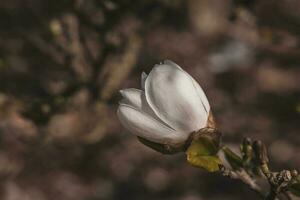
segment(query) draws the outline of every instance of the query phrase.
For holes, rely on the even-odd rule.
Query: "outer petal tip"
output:
[[[147,75],[143,70],[142,74],[142,78],[146,78],[147,76]]]
[[[182,69],[179,65],[174,62],[170,60],[167,59],[163,61],[163,64],[178,68],[178,69],[182,70]]]
[[[176,64],[174,62],[168,59],[166,59],[161,63],[166,64]]]
[[[141,90],[133,88],[128,88],[126,89],[120,90],[120,92],[123,98],[119,103],[122,104],[126,104],[139,108],[143,107],[142,106],[142,97],[141,99],[142,92]]]
[[[124,97],[124,93],[125,93],[123,89],[118,91],[120,92],[119,93]]]
[[[145,82],[147,78],[148,75],[144,72],[142,72],[141,77],[141,87],[143,91],[145,88]]]

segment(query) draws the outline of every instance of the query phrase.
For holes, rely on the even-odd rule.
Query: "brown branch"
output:
[[[250,189],[256,193],[262,198],[265,198],[265,195],[260,187],[252,177],[243,169],[242,169],[238,171],[233,171],[224,167],[222,167],[221,170],[222,175],[230,178],[233,179],[239,180],[246,185],[249,186]]]
[[[70,53],[71,57],[71,65],[74,71],[77,75],[79,79],[83,80],[87,80],[91,75],[92,71],[92,67],[89,64],[87,60],[83,51],[82,41],[80,39],[80,33],[79,26],[80,26],[77,18],[74,14],[70,13],[63,17],[62,21],[67,33],[67,44],[64,45],[68,52]]]
[[[50,43],[45,40],[39,35],[34,33],[29,33],[31,34],[22,34],[23,37],[33,46],[46,55],[56,63],[61,65],[64,63],[65,55],[64,55],[60,52],[57,49],[53,44],[54,43]]]
[[[243,145],[242,152],[244,157],[244,161],[242,165],[237,169],[231,170],[224,167],[221,169],[222,175],[227,176],[233,179],[238,179],[241,181],[261,196],[263,200],[268,200],[287,199],[290,200],[291,198],[287,192],[289,188],[289,186],[293,183],[295,178],[298,174],[297,170],[282,170],[278,172],[274,172],[270,170],[269,165],[269,160],[266,145],[261,141],[257,140],[253,142],[248,139],[246,143],[244,141],[242,147]],[[249,172],[245,169],[257,169],[269,184],[270,188],[268,194],[264,194],[261,187],[257,184],[255,179],[250,175],[257,170]],[[246,157],[245,151],[245,147],[249,146],[254,150]],[[247,157],[251,158],[248,163],[244,162],[249,159]]]

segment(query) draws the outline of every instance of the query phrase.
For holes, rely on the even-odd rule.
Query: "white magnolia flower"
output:
[[[154,66],[148,76],[142,72],[142,90],[132,88],[126,89],[120,91],[123,97],[118,108],[118,116],[122,124],[130,131],[136,135],[146,139],[150,141],[162,144],[181,144],[185,142],[191,133],[207,126],[207,124],[210,108],[207,98],[202,89],[199,85],[191,76],[172,61],[167,60],[162,63]]]

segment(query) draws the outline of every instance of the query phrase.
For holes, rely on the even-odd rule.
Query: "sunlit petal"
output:
[[[204,107],[205,107],[206,112],[209,113],[210,109],[210,106],[207,98],[203,90],[200,85],[196,82],[194,78],[185,71],[177,64],[170,60],[165,60],[163,63],[167,65],[170,65],[176,67],[181,70],[189,76],[193,82],[194,86],[197,91],[200,98]]]
[[[175,129],[180,131],[191,132],[205,127],[207,120],[208,114],[202,103],[201,97],[193,79],[193,78],[180,68],[173,64],[167,63],[155,66],[147,77],[145,87],[147,102],[160,119]]]

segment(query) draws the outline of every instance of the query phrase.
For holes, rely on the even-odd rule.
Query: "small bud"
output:
[[[260,164],[267,164],[269,161],[268,157],[267,152],[266,146],[261,142],[263,141],[258,140],[256,141],[254,141],[253,146],[254,153],[257,160]]]
[[[292,176],[290,171],[288,170],[283,170],[280,174],[281,178],[282,176],[283,181],[288,182],[292,179]]]
[[[252,140],[249,138],[247,137],[243,139],[242,146],[241,151],[242,149],[243,157],[244,161],[249,162],[252,157],[253,150],[252,147]]]
[[[252,142],[251,138],[247,137],[246,136],[243,140],[243,145],[246,146],[253,144],[252,143]]]
[[[294,170],[291,171],[292,178],[293,176],[294,178],[298,176],[298,171],[294,169]]]

